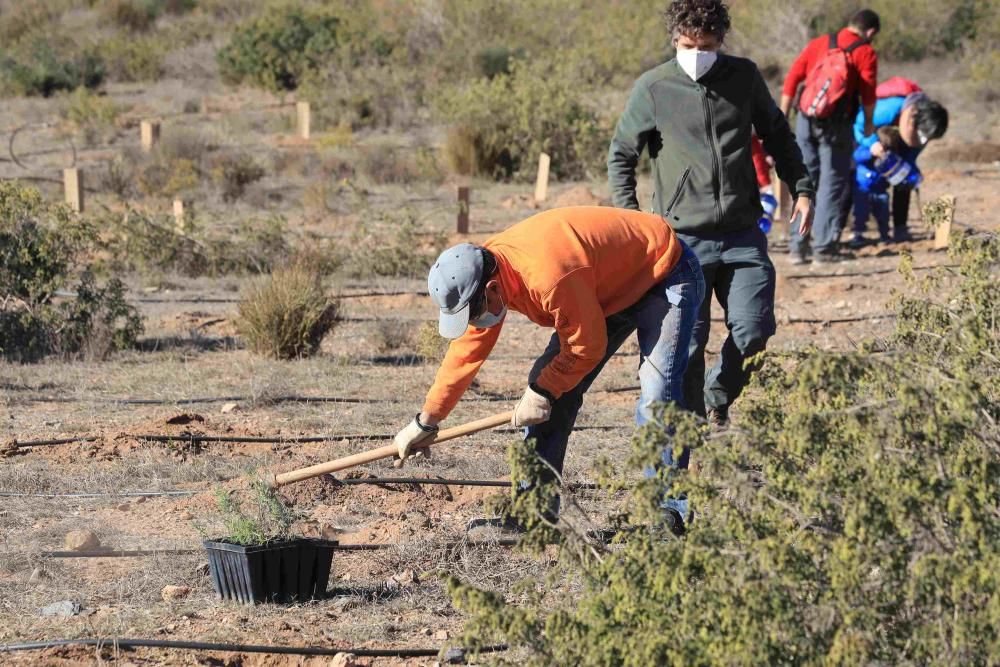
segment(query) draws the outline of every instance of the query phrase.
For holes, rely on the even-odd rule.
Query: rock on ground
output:
[[[94,532],[87,530],[75,530],[67,533],[65,537],[65,546],[68,550],[75,551],[86,551],[99,549],[101,546],[99,539]]]
[[[191,590],[189,587],[185,586],[167,585],[161,591],[161,598],[165,601],[171,601],[183,598],[190,594]]]
[[[40,612],[42,616],[57,617],[69,617],[79,615],[83,609],[82,605],[78,602],[71,600],[65,600],[53,603],[42,608]]]

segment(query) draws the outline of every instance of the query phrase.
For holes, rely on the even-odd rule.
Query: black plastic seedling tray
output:
[[[210,572],[214,588],[221,599],[232,599],[247,604],[302,601],[323,597],[326,593],[336,541],[299,538],[274,542],[259,546],[244,546],[222,541],[204,540],[203,544],[208,555]]]

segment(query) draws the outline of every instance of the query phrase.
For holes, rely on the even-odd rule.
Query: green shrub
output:
[[[6,181],[0,183],[0,354],[6,359],[21,362],[36,361],[50,354],[79,355],[103,360],[111,351],[131,347],[142,332],[142,322],[136,310],[125,301],[123,284],[115,278],[100,288],[89,271],[82,271],[75,289],[76,297],[55,298],[56,289],[72,289],[75,275],[87,260],[96,243],[95,230],[66,208],[44,202],[37,191]]]
[[[528,651],[521,664],[628,665],[748,664],[991,664],[1000,648],[1000,397],[995,379],[1000,371],[1000,291],[996,290],[1000,242],[994,234],[954,238],[950,251],[961,268],[917,280],[905,258],[901,268],[910,287],[893,299],[898,324],[892,337],[845,354],[808,350],[782,358],[768,357],[745,398],[735,428],[712,433],[691,415],[671,407],[634,437],[628,471],[654,463],[665,445],[692,449],[698,472],[664,469],[633,484],[603,464],[611,488],[633,488],[627,511],[629,529],[609,548],[561,521],[555,531],[541,521],[552,485],[542,485],[514,501],[512,512],[534,526],[525,543],[538,547],[540,535],[562,538],[561,560],[549,583],[562,575],[565,585],[552,591],[526,581],[524,605],[514,606],[497,593],[449,582],[456,604],[473,615],[466,627],[467,640],[482,645],[501,640]],[[699,514],[683,538],[674,538],[666,527],[658,505],[665,493],[686,494]],[[527,445],[512,446],[512,479],[529,479],[540,472],[537,457]]]
[[[281,359],[291,359],[312,355],[318,348],[323,338],[335,325],[338,314],[338,303],[326,295],[321,274],[310,268],[299,264],[287,268],[277,269],[268,277],[257,279],[247,290],[238,307],[236,326],[251,350],[261,355]]]
[[[248,83],[277,92],[296,89],[305,73],[314,69],[336,50],[340,18],[328,10],[307,9],[291,5],[287,6],[272,6],[260,16],[245,23],[234,31],[228,44],[219,51],[217,55],[223,79],[230,83]]]
[[[416,349],[417,355],[423,360],[430,363],[439,362],[444,356],[450,344],[449,340],[440,335],[437,321],[426,321],[421,324],[417,332]]]
[[[79,87],[96,88],[104,81],[105,71],[103,60],[96,52],[87,51],[71,56],[61,56],[56,54],[47,42],[39,40],[21,52],[0,52],[0,81],[6,94],[28,96],[39,95],[47,97],[58,91],[65,90],[73,90]]]
[[[214,168],[212,172],[213,178],[219,187],[224,202],[232,202],[242,198],[247,186],[263,178],[265,171],[249,154],[242,153],[234,156],[227,156],[221,160],[221,164]]]
[[[421,238],[420,229],[412,212],[404,212],[397,218],[386,214],[381,218],[360,227],[351,238],[351,252],[346,261],[345,270],[354,278],[368,278],[376,276],[424,278],[432,263],[445,248],[446,238],[444,234],[436,233],[427,238]]]
[[[151,28],[157,17],[157,8],[156,3],[139,0],[104,0],[100,6],[100,15],[103,21],[124,29],[138,32],[145,31]]]
[[[491,79],[499,75],[507,75],[511,73],[511,65],[516,60],[523,60],[526,56],[523,48],[514,49],[500,45],[499,47],[489,47],[481,50],[475,54],[475,62],[477,70],[481,76]]]
[[[156,36],[140,37],[125,35],[115,35],[99,43],[98,50],[104,59],[108,78],[113,81],[126,82],[156,81],[162,76],[164,69],[164,61],[168,48],[165,42]]]
[[[291,537],[291,528],[296,515],[283,503],[263,480],[254,480],[249,490],[232,490],[216,489],[215,494],[216,505],[224,528],[224,535],[213,538],[244,546],[257,546]]]
[[[109,97],[96,94],[82,87],[66,95],[61,102],[60,114],[68,123],[73,132],[82,134],[86,145],[93,145],[111,140],[117,130],[117,121],[122,108]]]
[[[514,62],[510,74],[481,79],[466,87],[448,91],[437,100],[440,117],[459,128],[450,138],[446,153],[453,167],[465,166],[456,156],[476,161],[473,173],[505,178],[514,176],[520,180],[534,179],[539,152],[547,152],[552,158],[552,174],[559,178],[575,179],[603,172],[609,123],[603,122],[594,111],[586,106],[584,92],[565,67],[558,64]],[[465,147],[459,147],[456,137],[460,137]]]

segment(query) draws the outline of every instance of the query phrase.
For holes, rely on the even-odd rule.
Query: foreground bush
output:
[[[628,511],[629,530],[614,547],[590,543],[582,532],[563,525],[563,558],[555,574],[568,576],[573,585],[552,591],[528,586],[528,604],[514,607],[497,594],[450,582],[456,604],[472,614],[467,638],[485,645],[500,638],[529,651],[529,664],[621,665],[758,664],[991,664],[1000,652],[1000,393],[1000,293],[996,288],[1000,243],[994,235],[954,240],[951,253],[962,264],[954,280],[942,274],[918,282],[903,264],[911,288],[894,301],[899,324],[889,340],[846,354],[811,351],[767,361],[742,405],[736,428],[714,434],[674,408],[661,414],[670,427],[650,426],[636,435],[628,471],[653,463],[664,445],[693,448],[698,474],[665,470],[634,485]],[[688,494],[699,514],[685,538],[675,539],[663,525],[656,504],[666,492]],[[516,500],[513,511],[534,526],[527,539],[534,545],[557,532],[539,518],[551,491],[545,486]],[[530,449],[513,447],[513,479],[540,465]]]
[[[302,264],[276,270],[269,277],[258,279],[249,287],[238,307],[237,330],[245,339],[251,350],[262,355],[282,359],[296,358],[310,355],[317,350],[323,338],[335,325],[338,313],[338,303],[327,296],[320,273]]]
[[[18,52],[0,52],[0,89],[6,95],[29,96],[39,95],[47,97],[59,91],[70,91],[82,86],[93,89],[101,85],[105,76],[105,66],[100,56],[96,52],[86,51],[75,55],[65,56],[56,53],[48,43],[40,40],[29,47],[25,47]]]
[[[114,278],[101,288],[89,271],[81,271],[95,242],[93,230],[65,207],[45,203],[37,191],[9,182],[0,182],[0,355],[9,360],[24,362],[36,361],[52,353],[101,359],[113,351],[133,346],[143,327],[137,311],[126,302],[123,284]],[[57,298],[56,291],[75,288],[76,296]]]

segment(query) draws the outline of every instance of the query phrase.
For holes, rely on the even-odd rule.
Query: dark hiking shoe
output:
[[[802,254],[792,252],[794,253],[789,253],[789,261],[791,265],[795,266],[799,266],[804,265],[808,263],[806,256]]]
[[[848,246],[852,249],[859,249],[865,246],[866,242],[864,238],[861,234],[854,234],[848,243]]]
[[[913,240],[907,228],[895,228],[893,231],[893,243],[899,243],[910,242]]]
[[[716,429],[721,429],[727,427],[729,422],[728,407],[716,407],[708,409],[706,417],[709,424]]]
[[[814,256],[814,264],[829,264],[852,260],[855,259],[855,255],[848,253],[831,252],[827,253],[816,253]]]

